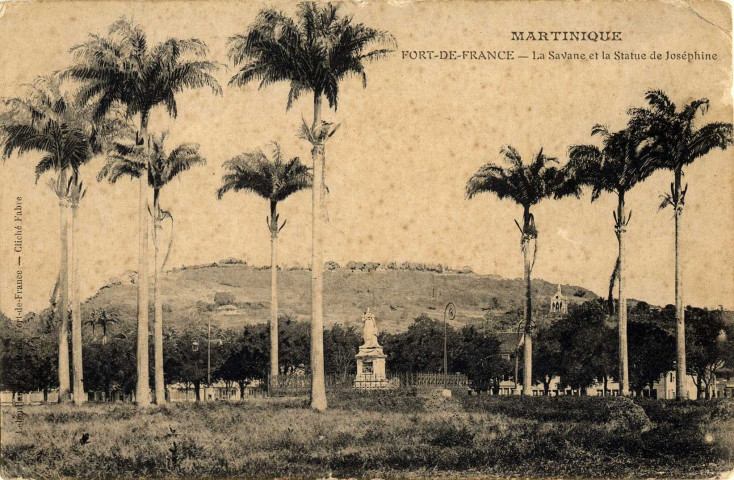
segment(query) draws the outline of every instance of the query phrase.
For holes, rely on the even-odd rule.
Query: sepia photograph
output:
[[[641,1],[318,0],[0,0],[0,479],[498,478],[734,479],[734,103],[732,99],[732,5],[721,0]]]

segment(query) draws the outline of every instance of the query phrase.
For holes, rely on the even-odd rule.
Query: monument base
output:
[[[385,371],[386,355],[384,354],[381,346],[377,346],[371,347],[361,346],[357,355],[356,354],[357,372],[354,384],[355,388],[368,389],[382,389],[389,388],[389,383]]]
[[[355,378],[354,387],[360,389],[386,389],[391,388],[388,380],[384,378],[381,379],[374,376],[363,376]]]

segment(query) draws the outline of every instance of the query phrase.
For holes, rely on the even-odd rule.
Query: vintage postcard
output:
[[[316,1],[4,1],[0,3],[0,472],[1,478],[732,478],[734,467],[734,139],[732,128],[732,7],[723,1],[464,1],[412,0]]]

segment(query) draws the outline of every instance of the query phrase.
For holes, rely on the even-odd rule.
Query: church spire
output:
[[[566,314],[568,310],[567,309],[567,299],[563,296],[561,284],[559,282],[557,292],[551,299],[550,313],[555,313]]]

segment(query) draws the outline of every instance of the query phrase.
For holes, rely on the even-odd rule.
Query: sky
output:
[[[468,201],[465,196],[466,180],[486,162],[500,162],[499,148],[510,143],[528,160],[540,148],[565,163],[569,145],[598,142],[589,135],[594,123],[622,129],[628,108],[644,105],[644,91],[661,88],[679,105],[704,96],[712,102],[702,121],[732,121],[730,7],[722,3],[597,2],[566,4],[555,2],[350,2],[343,6],[356,20],[393,33],[399,46],[389,58],[367,66],[367,89],[354,77],[342,83],[338,110],[324,111],[324,119],[342,125],[327,145],[328,216],[325,258],[344,265],[348,260],[444,263],[511,278],[523,276],[519,234],[513,220],[522,218],[521,207],[484,193]],[[203,264],[234,256],[260,266],[270,263],[270,243],[265,221],[269,204],[252,194],[231,193],[217,200],[223,161],[278,140],[285,154],[310,162],[310,145],[296,136],[303,119],[312,117],[312,99],[306,94],[286,112],[287,85],[233,87],[225,86],[235,70],[227,61],[227,37],[244,31],[264,5],[294,13],[294,3],[278,2],[73,2],[8,4],[0,16],[0,97],[15,96],[38,75],[65,68],[73,61],[69,49],[92,33],[102,34],[120,15],[131,17],[145,28],[151,45],[168,37],[201,38],[210,47],[210,57],[224,64],[216,74],[225,91],[220,98],[204,90],[179,94],[177,119],[168,118],[163,108],[155,109],[150,121],[151,132],[169,131],[169,149],[183,142],[198,142],[208,164],[185,173],[162,191],[162,205],[175,215],[175,236],[169,266]],[[734,230],[734,150],[713,152],[684,170],[688,185],[681,243],[685,303],[700,306],[734,308],[734,254],[731,247]],[[13,207],[22,196],[23,222],[22,278],[24,312],[46,307],[57,275],[59,254],[58,201],[42,179],[35,184],[34,169],[40,154],[9,157],[1,166],[0,309],[8,314],[14,307],[17,255],[13,250]],[[539,233],[538,256],[532,276],[554,282],[579,285],[604,295],[618,251],[612,216],[617,198],[605,193],[593,204],[587,191],[581,199],[546,200],[533,209]],[[89,190],[78,213],[81,293],[85,299],[114,277],[137,266],[137,183],[123,179],[113,186],[94,180],[105,159],[99,156],[81,170]],[[626,201],[633,214],[627,233],[628,296],[661,305],[674,302],[672,210],[658,211],[659,195],[668,191],[673,174],[662,170],[631,191]],[[516,55],[555,52],[653,53],[702,51],[718,54],[718,61],[510,60],[409,60],[402,51],[514,50]],[[309,264],[311,193],[302,191],[278,207],[287,224],[280,237],[280,264]],[[622,41],[613,43],[512,42],[511,31],[589,30],[622,32]]]

